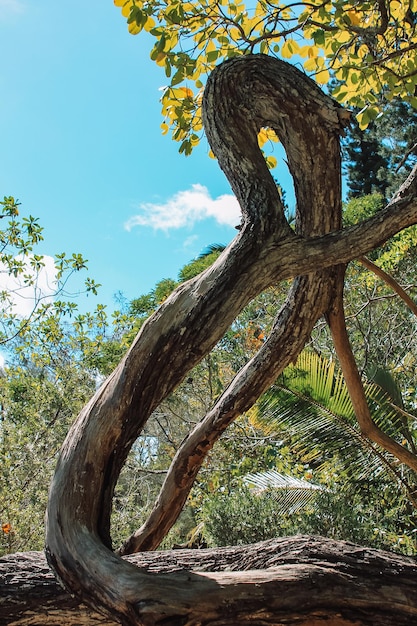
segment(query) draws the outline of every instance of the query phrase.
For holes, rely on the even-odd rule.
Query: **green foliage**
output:
[[[259,402],[253,413],[253,419],[263,425],[267,431],[285,435],[304,461],[324,471],[332,467],[336,456],[344,473],[362,479],[373,475],[396,481],[412,495],[416,478],[413,474],[399,473],[390,456],[362,435],[356,421],[351,401],[341,373],[336,368],[334,361],[328,361],[315,354],[304,350],[295,365],[288,367],[272,388]],[[414,415],[404,412],[403,403],[399,406],[394,404],[392,396],[376,383],[365,381],[364,388],[373,419],[378,426],[393,438],[401,441],[412,437],[404,417],[414,421]],[[389,377],[391,390],[393,377]],[[380,374],[379,381],[384,380]]]
[[[416,348],[415,318],[406,305],[385,282],[358,262],[348,265],[345,281],[345,307],[348,331],[360,371],[369,372],[369,367],[379,367],[393,373],[409,406],[414,406],[417,398],[415,372],[416,362],[415,358]],[[412,299],[416,300],[417,296],[415,273],[417,258],[417,231],[414,225],[395,236],[382,246],[368,255],[371,260],[400,284]],[[344,207],[344,224],[349,226],[375,214],[384,204],[382,196],[378,193],[363,197],[351,199]],[[313,346],[321,353],[330,356],[332,352],[332,343],[324,323],[319,323],[313,334]]]
[[[36,247],[42,240],[42,228],[34,217],[19,217],[18,204],[11,196],[2,201],[0,241],[1,269],[3,282],[13,276],[18,286],[2,290],[0,311],[1,341],[6,346],[7,366],[0,374],[0,553],[31,549],[42,549],[44,538],[44,518],[49,484],[55,466],[56,456],[73,420],[95,391],[98,381],[112,369],[126,350],[135,321],[132,317],[117,311],[109,321],[105,306],[98,304],[93,312],[79,313],[77,304],[68,299],[66,291],[71,277],[86,268],[86,260],[78,253],[56,255],[51,278],[55,290],[45,295],[37,289],[40,274],[45,268],[47,258],[35,253]],[[32,309],[28,315],[21,314],[16,304],[17,293],[23,288],[29,289],[33,299]],[[85,291],[96,294],[97,285],[90,277],[85,282]]]
[[[383,113],[370,132],[379,143],[379,152],[386,161],[387,165],[384,171],[378,173],[379,177],[387,182],[387,188],[386,195],[389,200],[410,172],[417,160],[417,147],[416,143],[417,131],[417,111],[405,101],[396,98],[384,107]]]
[[[0,552],[34,549],[42,549],[44,537],[44,519],[48,490],[56,462],[56,457],[70,426],[79,412],[92,396],[97,386],[119,361],[128,347],[135,320],[117,311],[112,320],[108,319],[104,306],[98,305],[94,312],[75,315],[69,320],[60,313],[60,304],[55,302],[43,315],[30,321],[25,331],[8,344],[8,364],[0,379],[0,457],[3,461],[0,476],[0,524],[11,530],[0,535]],[[132,503],[128,499],[124,513],[134,520]]]
[[[159,305],[174,291],[178,284],[175,280],[167,278],[162,280],[158,282],[153,292],[156,304]]]
[[[197,518],[201,523],[204,540],[210,545],[241,544],[294,533],[311,533],[411,554],[417,554],[417,544],[414,531],[417,518],[412,502],[416,476],[402,467],[400,472],[391,457],[363,437],[358,429],[351,404],[341,377],[334,365],[310,353],[303,353],[298,363],[288,368],[276,384],[246,416],[246,421],[238,420],[213,453],[195,489],[193,505],[197,510]],[[405,424],[403,407],[392,405],[393,397],[377,385],[368,382],[366,389],[374,420],[396,439],[409,438],[412,447],[415,435],[407,429],[415,418],[410,413]],[[268,478],[267,467],[302,477],[301,485],[311,480],[326,488],[310,500],[295,498],[283,488],[277,493],[272,480],[266,492],[252,491],[242,484],[242,478],[259,486],[247,472],[260,471]],[[392,377],[385,375],[378,382],[388,381],[388,389],[393,389]],[[287,478],[287,482],[299,485],[298,479]]]
[[[140,317],[148,317],[155,309],[157,305],[156,299],[154,294],[152,291],[151,293],[142,295],[135,299],[131,301],[130,306],[130,310],[131,314]]]
[[[156,309],[174,290],[178,284],[174,279],[166,278],[159,281],[149,294],[143,294],[130,302],[129,313],[134,316],[143,321],[153,313]]]
[[[347,162],[345,168],[348,187],[348,199],[360,197],[379,192],[385,198],[388,186],[388,182],[386,179],[386,172],[388,164],[387,160],[381,153],[381,144],[375,137],[371,130],[377,122],[373,122],[364,130],[360,129],[357,122],[353,122],[352,126],[346,138],[342,143],[343,149],[343,155]]]
[[[55,467],[56,457],[72,421],[94,391],[95,383],[93,377],[70,362],[63,363],[53,371],[48,367],[39,367],[26,362],[24,366],[9,367],[0,380],[1,413],[0,418],[0,453],[1,461],[0,484],[0,523],[10,531],[0,533],[0,553],[44,548],[44,519],[47,500],[48,487]]]
[[[183,543],[202,531],[203,540],[211,544],[242,543],[295,532],[311,532],[414,554],[416,550],[413,530],[417,522],[411,501],[416,478],[360,435],[342,382],[335,367],[318,358],[314,367],[305,363],[288,369],[268,395],[261,399],[256,408],[233,423],[211,453],[198,478],[182,516],[164,544]],[[99,304],[93,312],[82,314],[67,300],[55,298],[10,344],[10,364],[0,382],[1,399],[0,440],[4,471],[0,479],[1,551],[42,548],[44,507],[55,455],[72,420],[102,377],[111,372],[130,344],[141,324],[175,288],[177,281],[165,278],[148,294],[140,297],[109,318],[105,308]],[[183,438],[213,404],[239,369],[264,342],[284,295],[284,287],[270,289],[248,305],[210,355],[191,372],[178,389],[157,410],[134,446],[117,485],[112,522],[112,533],[115,546],[143,523],[156,498],[167,469]],[[401,325],[392,323],[392,307],[384,289],[364,269],[352,264],[347,281],[349,323],[355,348],[368,350],[363,359],[367,372],[379,385],[367,385],[367,394],[376,420],[391,436],[413,449],[414,441],[416,389],[411,384],[415,371],[412,344],[402,339],[415,330],[415,322],[407,312]],[[328,491],[297,509],[284,507],[286,501],[269,492],[258,496],[242,485],[245,475],[273,470],[300,479],[321,484]],[[375,254],[379,262],[396,267],[402,276],[415,275],[415,267],[404,262],[413,254],[415,238],[411,229]],[[353,224],[372,214],[381,207],[381,195],[351,200],[345,210],[345,223]],[[217,244],[182,269],[178,280],[188,280],[211,265],[223,249]],[[378,310],[378,321],[370,317],[369,328],[378,337],[374,346],[368,336],[362,341],[363,317]],[[379,376],[387,365],[394,373],[395,385]],[[402,341],[405,345],[397,364],[390,359]],[[320,325],[312,340],[317,348],[322,340]],[[74,268],[85,264],[78,255],[72,255]]]
[[[72,276],[86,268],[86,261],[80,253],[74,253],[69,256],[64,253],[56,254],[53,267],[48,270],[54,275],[48,275],[49,283],[54,287],[45,294],[39,286],[41,273],[46,270],[46,257],[35,252],[37,245],[43,240],[42,229],[37,219],[31,216],[19,218],[19,202],[12,197],[5,197],[1,205],[0,223],[2,227],[0,231],[0,276],[2,280],[2,289],[0,293],[0,344],[6,344],[19,335],[23,336],[29,332],[32,322],[37,322],[49,316],[52,311],[54,315],[72,316],[77,309],[77,305],[69,300],[66,289]],[[17,303],[23,295],[32,299],[33,305],[29,314],[21,314]],[[97,294],[98,284],[92,279],[87,277],[84,282],[85,293]]]
[[[285,533],[285,517],[277,515],[276,503],[271,493],[261,496],[257,496],[250,492],[249,487],[241,486],[230,492],[218,492],[211,498],[206,500],[201,511],[200,519],[204,522],[204,537],[209,546],[243,545],[280,536]]]
[[[379,512],[372,514],[374,527],[378,527],[375,517],[381,520],[382,530],[371,536],[368,529],[364,534],[377,545],[384,533],[395,533],[389,511],[395,519],[395,531],[397,536],[407,536],[407,551],[414,540],[408,525],[409,514],[403,517],[403,511],[411,511],[415,505],[414,495],[416,480],[414,473],[404,468],[399,469],[391,456],[363,436],[357,425],[350,400],[342,378],[332,362],[328,362],[313,353],[303,352],[296,365],[288,368],[273,387],[259,402],[257,406],[251,413],[252,420],[263,427],[264,432],[282,440],[280,452],[284,455],[286,447],[296,455],[301,463],[308,466],[315,481],[327,487],[333,495],[341,490],[349,494],[355,493],[355,505],[360,509]],[[392,376],[378,376],[379,383],[388,381],[388,393],[379,385],[365,381],[365,390],[374,422],[393,438],[414,450],[416,433],[414,429],[415,415],[404,410],[404,403],[394,405]],[[320,519],[321,504],[315,511],[315,519]],[[356,541],[362,530],[358,529],[351,538]],[[319,495],[320,504],[327,499],[327,495]],[[381,510],[381,497],[386,502]],[[345,509],[341,501],[339,508]],[[395,384],[395,394],[399,389]]]
[[[221,244],[212,244],[196,259],[182,267],[179,273],[179,281],[184,282],[196,276],[212,265],[226,247]]]
[[[384,206],[384,199],[382,195],[378,193],[375,193],[357,198],[353,198],[344,205],[343,220],[344,225],[349,226],[359,223],[371,217]]]
[[[272,489],[266,493],[260,495],[244,486],[237,486],[229,493],[223,491],[206,500],[198,516],[201,521],[203,538],[210,547],[229,545],[240,545],[293,534],[312,534],[339,540],[347,540],[363,545],[392,550],[405,554],[414,555],[417,551],[417,546],[414,529],[416,520],[410,516],[406,503],[402,502],[395,508],[390,508],[391,502],[383,502],[379,486],[368,485],[368,498],[359,492],[354,484],[346,487],[320,492],[313,504],[296,513],[284,512],[277,503]]]
[[[357,485],[352,483],[347,483],[345,487],[339,486],[333,491],[321,492],[318,496],[314,507],[307,511],[291,518],[292,528],[292,533],[302,533],[319,535],[337,540],[347,540],[355,543],[412,555],[417,554],[417,544],[414,531],[416,519],[411,515],[406,502],[399,497],[394,506],[392,498],[384,501],[384,492],[380,485],[367,482],[366,489],[358,490]]]
[[[240,55],[260,52],[286,59],[294,59],[321,84],[327,84],[332,75],[340,82],[333,95],[341,102],[359,108],[358,119],[362,129],[378,117],[380,110],[379,96],[382,92],[388,100],[397,97],[416,106],[415,91],[417,80],[415,49],[416,36],[415,1],[403,2],[392,0],[383,3],[333,1],[325,2],[302,2],[298,3],[258,1],[250,5],[241,0],[205,0],[185,2],[178,0],[113,0],[127,20],[129,30],[133,35],[145,31],[154,39],[150,57],[163,68],[169,83],[162,96],[163,134],[172,129],[172,138],[180,143],[180,153],[189,154],[200,139],[202,129],[201,112],[201,95],[206,77],[219,62]]]
[[[417,159],[417,111],[405,101],[396,98],[391,102],[381,101],[381,115],[364,130],[360,129],[358,124],[354,122],[342,144],[346,165],[347,182],[349,187],[348,198],[355,198],[379,191],[385,199],[390,199],[410,172]]]

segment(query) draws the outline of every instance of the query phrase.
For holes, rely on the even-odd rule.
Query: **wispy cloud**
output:
[[[182,249],[186,249],[190,248],[194,246],[198,240],[198,236],[196,235],[192,235],[188,237],[187,237],[183,243],[182,247],[184,248]]]
[[[24,274],[33,278],[33,285],[25,285],[22,277],[10,275],[4,265],[0,263],[0,290],[8,293],[8,300],[12,305],[12,312],[20,317],[28,317],[32,312],[34,308],[39,301],[46,302],[50,301],[51,297],[55,292],[56,288],[56,270],[53,257],[49,256],[43,256],[44,267],[36,274],[28,261],[25,268]],[[0,309],[8,308],[7,301],[0,303]]]
[[[240,209],[236,198],[230,194],[222,195],[214,199],[210,195],[208,189],[200,184],[195,184],[188,190],[179,192],[162,204],[154,203],[144,203],[139,206],[139,213],[131,217],[125,224],[126,230],[130,231],[136,226],[147,226],[157,230],[177,229],[186,226],[191,226],[196,222],[209,218],[213,218],[220,224],[234,226],[240,222]]]
[[[0,0],[0,19],[12,14],[22,14],[25,8],[24,3],[20,0]]]

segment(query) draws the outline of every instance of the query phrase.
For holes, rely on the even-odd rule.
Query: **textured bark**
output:
[[[232,419],[251,405],[286,365],[300,353],[316,320],[322,315],[333,316],[343,315],[341,300],[344,263],[362,255],[402,228],[417,222],[416,182],[414,173],[392,204],[366,223],[340,231],[341,209],[339,136],[347,120],[347,114],[302,73],[285,63],[261,55],[231,60],[215,70],[209,79],[204,98],[204,121],[208,139],[242,207],[242,228],[233,242],[210,269],[177,289],[145,324],[125,358],[84,409],[64,442],[50,493],[47,522],[47,555],[51,567],[71,592],[85,602],[126,624],[194,624],[279,623],[285,609],[298,599],[310,611],[309,598],[315,598],[316,621],[320,619],[319,598],[326,597],[322,565],[293,567],[287,581],[285,568],[274,577],[269,570],[252,576],[242,572],[199,574],[184,572],[158,575],[138,568],[111,552],[109,521],[113,490],[128,451],[154,409],[217,342],[245,305],[260,292],[283,278],[296,277],[285,304],[278,315],[270,336],[258,354],[246,365],[206,417],[190,435],[176,457],[148,523],[124,544],[122,552],[155,547],[176,519],[204,457]],[[296,232],[290,229],[275,185],[257,145],[257,132],[262,125],[274,128],[284,144],[297,195]],[[355,598],[355,580],[344,578],[330,604],[323,607],[336,625],[355,622],[336,621],[337,603],[345,607],[340,588],[348,583]],[[354,605],[360,615],[363,598]],[[308,579],[308,593],[302,589]]]
[[[170,619],[163,624],[214,624],[218,626],[250,623],[254,626],[268,625],[327,626],[409,626],[417,622],[417,565],[414,559],[357,546],[347,542],[337,542],[316,537],[298,536],[267,541],[255,545],[205,550],[181,550],[141,553],[127,558],[132,563],[163,578],[182,577],[187,571],[190,584],[185,583],[184,592],[190,606],[194,605],[195,619],[189,620],[186,616]],[[59,587],[41,552],[13,555],[0,559],[0,626],[63,626],[94,626],[98,624],[109,626],[116,623],[101,615],[93,612]],[[236,604],[230,603],[227,594],[223,596],[216,611],[205,612],[206,605],[204,596],[197,598],[193,595],[193,580],[214,571],[218,571],[218,594],[223,594],[222,583],[240,571],[240,584],[243,592]],[[262,589],[249,598],[248,589],[262,582]],[[209,574],[206,582],[209,593],[214,577]]]

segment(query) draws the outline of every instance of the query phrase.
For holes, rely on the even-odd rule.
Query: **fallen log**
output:
[[[162,576],[189,573],[190,578],[206,576],[208,572],[219,572],[226,578],[231,572],[238,573],[238,583],[245,585],[245,614],[239,615],[239,606],[224,605],[222,614],[207,618],[205,623],[220,626],[227,623],[259,625],[336,626],[410,626],[417,623],[417,561],[413,558],[340,541],[335,541],[319,537],[298,536],[271,540],[252,545],[211,549],[144,552],[129,556],[127,560],[139,567]],[[53,575],[42,552],[29,552],[9,555],[0,558],[0,626],[81,626],[110,625],[115,623],[88,608],[60,587]],[[249,619],[247,612],[248,598],[253,594],[256,608]],[[191,607],[189,616],[181,623],[185,626],[198,623],[193,619]],[[261,610],[259,602],[260,593],[265,601]],[[236,617],[231,622],[231,611]],[[189,600],[197,603],[196,597]]]

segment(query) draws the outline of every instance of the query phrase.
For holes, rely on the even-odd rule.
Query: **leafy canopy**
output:
[[[162,95],[163,133],[172,132],[173,139],[180,142],[180,151],[188,155],[199,141],[202,128],[200,106],[205,78],[219,62],[240,55],[260,52],[296,62],[321,85],[327,84],[333,78],[340,82],[333,94],[343,104],[360,108],[359,121],[363,128],[380,114],[379,99],[382,93],[388,100],[398,96],[417,108],[416,88],[417,82],[417,0],[379,0],[375,1],[315,0],[308,2],[289,2],[278,0],[260,0],[246,3],[242,0],[205,0],[185,2],[181,0],[113,0],[127,20],[129,31],[133,34],[147,31],[155,40],[150,57],[164,69],[169,82]],[[265,130],[260,138],[261,145],[272,135]]]
[[[46,293],[40,283],[41,274],[46,268],[47,257],[36,252],[43,239],[43,229],[38,220],[31,215],[27,217],[18,215],[20,203],[11,196],[6,196],[0,203],[0,345],[7,344],[18,336],[28,335],[37,323],[45,322],[52,313],[58,315],[73,315],[77,309],[77,304],[68,300],[70,294],[67,290],[71,276],[87,268],[86,261],[80,253],[72,253],[70,257],[65,253],[56,254],[53,263],[53,269],[48,277],[50,284]],[[96,295],[99,285],[92,279],[87,277],[84,281],[84,292]],[[18,300],[31,302],[32,308],[31,312],[27,314],[20,312],[16,304]]]

